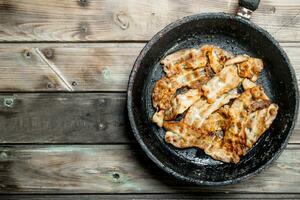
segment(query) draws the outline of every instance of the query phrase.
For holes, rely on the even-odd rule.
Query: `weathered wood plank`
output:
[[[134,62],[141,49],[146,44],[142,43],[92,43],[88,44],[84,43],[60,44],[9,44],[0,44],[0,91],[69,91],[68,85],[75,91],[126,91],[127,87],[128,78]],[[287,52],[295,69],[298,76],[298,80],[300,80],[300,60],[298,55],[300,54],[300,43],[282,43],[282,45]],[[57,76],[41,57],[36,52],[36,48],[43,52],[47,60],[55,65],[59,73]],[[28,59],[24,53],[26,50],[31,54]],[[68,84],[63,83],[60,77],[64,78]]]
[[[129,0],[125,1],[121,0],[112,1],[106,0],[88,0],[81,4],[79,0],[65,1],[54,0],[50,2],[46,2],[42,0],[31,1],[21,0],[0,0],[0,41],[88,41],[111,40],[148,40],[158,31],[171,22],[184,16],[206,12],[221,12],[234,13],[237,7],[237,0],[225,0],[211,1],[207,0],[199,2],[198,0],[180,1],[182,0],[164,0],[160,1],[152,0],[141,1],[137,0]],[[253,21],[267,30],[280,41],[300,41],[300,17],[299,15],[300,5],[299,1],[291,0],[266,0],[261,2],[259,9],[254,14]]]
[[[239,193],[194,193],[190,194],[189,192],[185,194],[113,194],[109,195],[105,194],[84,194],[86,195],[81,194],[71,195],[67,194],[63,195],[0,195],[0,199],[11,200],[19,200],[17,199],[24,200],[94,200],[103,199],[116,200],[123,199],[121,200],[128,199],[142,199],[149,200],[166,199],[179,200],[183,199],[187,200],[198,199],[233,199],[237,200],[248,199],[256,200],[273,199],[300,199],[300,194],[261,194],[245,193],[247,194]]]
[[[137,43],[133,44],[123,43],[119,44],[105,43],[99,44],[0,44],[0,91],[69,91],[68,85],[72,90],[79,91],[125,91],[127,86],[128,78],[135,59],[144,45]],[[36,51],[42,52],[46,60],[42,59],[40,54]],[[56,71],[53,73],[53,64]],[[65,79],[67,83],[63,82]],[[49,62],[50,66],[46,63]]]
[[[47,143],[62,144],[79,143],[83,144],[114,143],[126,143],[135,141],[128,122],[126,110],[126,97],[124,93],[111,94],[107,93],[38,93],[16,93],[14,94],[0,94],[0,125],[1,129],[0,140],[0,144],[15,143],[19,144],[24,143]],[[300,117],[299,117],[293,134],[289,143],[300,143]],[[5,101],[12,99],[14,100],[12,107],[7,106],[5,102]]]
[[[138,147],[123,145],[114,145],[82,146],[78,145],[68,146],[26,146],[0,147],[0,193],[71,193],[168,193],[191,192],[245,192],[268,193],[299,193],[300,175],[300,163],[299,159],[300,153],[300,145],[290,145],[272,166],[258,175],[244,182],[234,185],[222,187],[200,187],[178,182],[161,171],[147,158],[144,155]]]
[[[131,140],[131,135],[128,128],[126,119],[125,94],[107,94],[85,93],[63,94],[65,93],[56,94],[54,93],[42,94],[32,93],[28,94],[0,95],[0,125],[1,129],[0,139],[0,143],[91,143],[123,143]],[[5,102],[11,99],[14,101],[10,108]]]

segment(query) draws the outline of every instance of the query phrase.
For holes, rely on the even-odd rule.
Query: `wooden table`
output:
[[[111,199],[142,198],[152,199],[165,198],[177,199],[202,197],[211,198],[300,198],[300,123],[297,124],[288,146],[277,161],[270,167],[258,175],[239,184],[223,187],[200,187],[178,182],[161,171],[145,156],[133,138],[126,116],[125,104],[126,100],[125,95],[128,77],[135,59],[146,42],[159,30],[169,23],[184,16],[204,12],[224,12],[233,13],[237,6],[237,0],[159,0],[53,0],[49,1],[39,0],[32,1],[24,0],[0,0],[0,160],[0,199],[64,199],[71,200],[105,198]],[[281,44],[288,54],[299,78],[300,68],[300,0],[262,0],[259,8],[253,15],[253,21],[271,33]]]

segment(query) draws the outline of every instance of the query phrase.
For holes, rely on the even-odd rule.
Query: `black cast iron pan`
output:
[[[260,0],[241,0],[238,15],[233,15],[222,13],[211,13],[189,16],[172,23],[155,35],[142,50],[135,63],[130,77],[128,89],[128,108],[129,118],[135,137],[151,160],[168,173],[182,180],[201,185],[223,185],[235,183],[257,173],[277,158],[286,145],[294,127],[298,110],[298,89],[294,70],[287,56],[278,43],[269,33],[249,21],[250,15],[258,6]],[[246,54],[263,59],[265,67],[258,81],[264,88],[268,96],[279,105],[278,115],[271,127],[259,140],[256,144],[238,164],[230,164],[215,160],[208,156],[201,150],[196,148],[178,149],[164,142],[165,131],[151,122],[154,111],[151,101],[151,94],[155,82],[162,77],[163,72],[159,62],[165,55],[180,49],[199,46],[204,44],[214,44],[235,54]]]

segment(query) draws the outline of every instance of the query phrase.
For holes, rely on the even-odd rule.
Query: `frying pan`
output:
[[[249,19],[252,12],[257,9],[260,0],[240,0],[237,15],[222,13],[208,13],[188,16],[172,23],[156,34],[145,46],[136,60],[130,76],[127,95],[127,106],[130,123],[134,134],[138,142],[151,160],[168,173],[181,180],[200,185],[223,185],[232,184],[258,173],[278,157],[287,144],[297,119],[299,94],[294,70],[286,54],[275,39],[267,32],[253,23]],[[164,75],[160,61],[164,56],[180,49],[198,47],[204,44],[211,44],[216,45],[235,54],[246,54],[263,59],[265,67],[258,81],[263,87],[271,100],[279,105],[278,114],[272,125],[263,135],[250,151],[244,156],[238,164],[226,163],[212,159],[200,149],[196,148],[178,149],[164,142],[165,131],[150,121],[155,111],[152,105],[151,96],[155,82]]]

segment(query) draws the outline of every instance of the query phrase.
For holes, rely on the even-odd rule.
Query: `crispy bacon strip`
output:
[[[243,78],[247,78],[251,80],[252,81],[256,81],[259,75],[263,68],[263,63],[261,59],[255,58],[250,57],[246,55],[239,55],[235,57],[226,61],[225,66],[232,65],[236,64],[238,68],[238,72],[239,76]]]
[[[183,120],[184,120],[184,123],[196,128],[200,128],[205,120],[215,111],[219,109],[221,107],[226,104],[232,99],[238,97],[238,94],[236,89],[231,91],[226,94],[224,94],[220,97],[213,103],[211,104],[204,98],[202,98],[195,103],[195,104],[191,106]]]
[[[248,149],[246,146],[247,137],[244,130],[247,122],[247,118],[250,113],[252,113],[248,111],[252,111],[251,107],[259,102],[271,101],[265,94],[261,86],[255,86],[245,91],[236,99],[234,101],[228,111],[228,114],[230,118],[231,122],[227,129],[225,133],[224,139],[225,143],[233,144],[233,150],[240,156],[244,155]],[[259,107],[255,109],[260,109]]]
[[[240,55],[236,56],[226,61],[224,65],[226,66],[231,65],[232,65],[243,62],[247,61],[249,58],[249,56],[245,55]]]
[[[203,56],[201,51],[196,49],[185,49],[176,52],[165,57],[161,62],[162,65],[163,63],[163,68],[167,76],[168,77],[169,77],[176,74],[180,74],[183,70],[188,69],[194,69],[201,68],[205,67],[207,63],[207,59],[206,56]]]
[[[171,78],[164,77],[157,81],[154,87],[152,97],[153,102],[153,106],[159,110],[168,110],[171,106],[171,101],[175,96],[177,89],[181,88],[182,87],[187,86],[195,81],[199,80],[206,79],[206,77],[204,69],[197,69],[195,70],[186,70],[181,74],[170,77]]]
[[[257,86],[255,83],[246,78],[242,81],[242,83],[243,89],[246,90],[254,87]]]
[[[182,122],[164,122],[164,127],[167,131],[165,137],[165,142],[169,143],[178,148],[197,147],[203,149],[205,153],[209,155],[215,159],[220,160],[226,162],[233,162],[237,163],[239,160],[239,156],[232,151],[227,151],[229,150],[225,149],[230,147],[230,145],[225,146],[223,140],[216,134],[206,134],[201,132],[201,130],[196,130],[187,125]]]
[[[165,120],[170,120],[175,119],[178,114],[182,114],[183,113],[192,105],[201,98],[202,93],[201,90],[197,89],[191,89],[186,92],[187,93],[177,95],[172,101],[172,105],[170,109],[169,110],[165,112],[164,119]]]
[[[198,53],[196,49],[184,49],[177,51],[171,54],[166,56],[165,58],[161,60],[161,64],[166,65],[164,66],[173,65],[180,62],[188,59],[194,56]]]
[[[246,90],[236,99],[233,102],[228,112],[231,118],[234,122],[238,122],[238,120],[242,118],[246,115],[248,110],[251,110],[251,105],[252,107],[255,103],[260,102],[270,101],[269,99],[264,92],[262,87],[256,85],[256,86]]]
[[[278,110],[278,106],[275,104],[270,104],[269,106],[261,110],[258,110],[252,113],[248,116],[246,120],[245,127],[246,143],[247,148],[251,148],[265,131],[269,128],[276,117],[277,115]]]
[[[204,85],[202,87],[204,94],[207,98],[208,103],[213,103],[218,97],[227,92],[235,88],[239,85],[242,80],[238,75],[236,66],[231,65],[226,67],[220,72],[220,73],[216,75],[211,79]]]
[[[225,116],[218,112],[215,112],[209,116],[204,122],[201,127],[201,130],[205,132],[211,133],[222,132],[226,129],[227,124],[229,123],[227,118],[225,118]]]
[[[226,51],[221,49],[221,48],[211,45],[205,45],[201,47],[201,51],[208,57],[210,66],[213,70],[215,73],[219,73],[223,68],[225,62],[233,56],[233,55]]]
[[[189,84],[193,83],[196,81],[200,81],[207,79],[204,69],[197,69],[195,70],[187,70],[182,74],[176,75],[169,78],[165,77],[164,77],[157,81],[154,87],[152,95],[152,99],[153,105],[159,113],[155,113],[154,117],[152,120],[153,122],[158,124],[158,126],[161,126],[161,121],[164,119],[165,111],[169,111],[165,114],[167,114],[166,118],[172,119],[175,116],[180,113],[183,108],[175,108],[175,110],[173,114],[172,107],[172,99],[174,99],[176,94],[177,89],[181,88],[182,87],[189,86]]]
[[[164,110],[161,110],[157,112],[153,115],[152,120],[152,121],[158,125],[160,127],[164,126],[163,125],[164,119]]]

